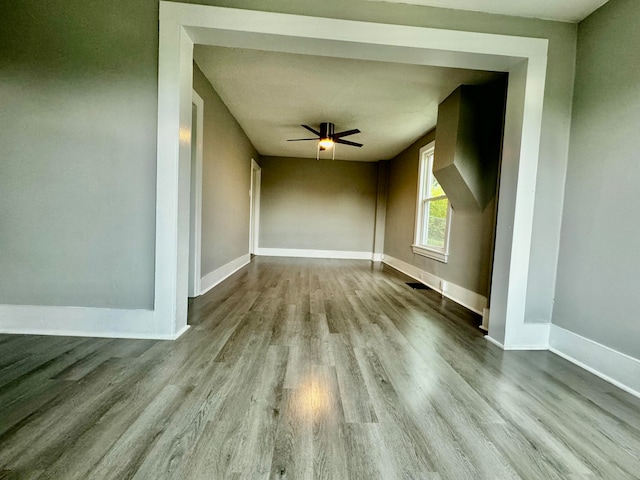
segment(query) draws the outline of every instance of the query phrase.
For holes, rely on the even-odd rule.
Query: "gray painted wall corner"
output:
[[[553,318],[554,324],[633,357],[640,358],[640,323],[637,319],[637,291],[640,256],[638,252],[640,205],[637,198],[640,175],[638,128],[640,124],[640,33],[637,26],[640,21],[640,3],[634,0],[611,0],[581,23],[579,27],[575,91],[571,135],[570,157],[568,166]]]

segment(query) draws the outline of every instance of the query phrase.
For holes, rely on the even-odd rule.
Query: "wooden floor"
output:
[[[0,478],[81,479],[405,479],[529,479],[640,478],[640,401],[548,352],[504,352],[483,339],[478,317],[429,290],[414,290],[404,285],[408,278],[372,262],[261,258],[189,306],[191,329],[176,342],[0,335]]]

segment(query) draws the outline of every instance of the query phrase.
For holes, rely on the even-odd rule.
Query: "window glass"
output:
[[[445,191],[433,174],[434,150],[435,150],[433,142],[420,150],[419,186],[418,191],[415,242],[413,246],[414,253],[431,257],[444,262],[448,260],[448,251],[450,224],[452,212],[450,204]]]

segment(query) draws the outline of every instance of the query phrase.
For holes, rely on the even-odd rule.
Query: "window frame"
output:
[[[450,233],[452,221],[453,211],[450,200],[446,194],[438,197],[428,197],[429,189],[433,176],[433,162],[435,147],[435,140],[420,149],[419,154],[418,188],[416,200],[416,213],[414,235],[414,243],[411,245],[413,253],[434,259],[443,263],[448,263],[449,253]],[[421,243],[424,236],[424,229],[426,228],[424,220],[424,212],[427,202],[433,202],[445,198],[448,200],[448,206],[445,230],[444,246],[440,248],[423,244]]]

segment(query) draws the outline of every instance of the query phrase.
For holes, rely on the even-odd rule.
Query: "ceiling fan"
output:
[[[332,147],[336,144],[341,144],[358,147],[362,147],[363,144],[345,140],[342,137],[348,136],[360,133],[360,129],[355,129],[339,132],[336,133],[334,124],[329,122],[322,122],[320,125],[320,130],[318,131],[307,125],[300,125],[304,128],[316,135],[318,138],[310,138],[290,139],[287,141],[307,141],[314,140],[318,141],[318,153]],[[334,150],[334,157],[335,155],[335,148]]]

